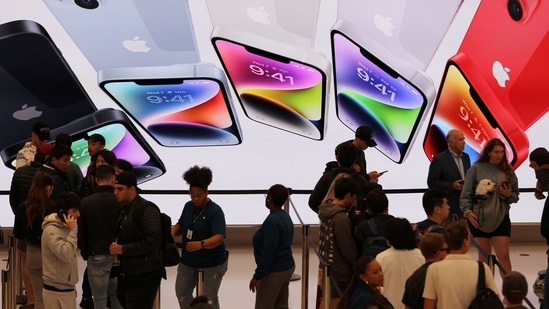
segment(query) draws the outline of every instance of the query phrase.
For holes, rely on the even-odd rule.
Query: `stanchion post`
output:
[[[331,269],[330,265],[326,264],[327,265],[323,265],[323,276],[322,280],[323,284],[322,288],[323,294],[323,305],[324,303],[323,309],[330,309],[331,297],[331,284],[330,280],[331,274]]]
[[[493,275],[495,275],[495,265],[496,257],[497,256],[489,254],[491,255],[487,255],[487,263],[490,269],[491,270]]]
[[[2,284],[2,309],[7,309],[12,308],[14,307],[10,307],[8,301],[9,303],[9,270],[3,268],[2,272],[2,276],[1,280]]]
[[[6,281],[7,279],[6,295],[3,295],[3,298],[7,298],[6,303],[7,306],[6,309],[11,309],[16,307],[15,298],[16,291],[15,282],[15,277],[18,275],[14,273],[16,270],[14,266],[15,264],[15,254],[16,246],[15,239],[16,239],[14,235],[10,235],[8,238],[9,247],[8,254],[8,259],[7,276]]]
[[[204,288],[204,270],[200,269],[196,270],[196,281],[197,279],[196,286],[197,287],[196,289],[197,295],[195,296],[200,296],[205,295]]]
[[[308,242],[310,231],[310,225],[303,225],[302,228],[302,270],[303,278],[302,282],[301,307],[303,309],[308,309],[308,297],[309,275],[309,240]]]

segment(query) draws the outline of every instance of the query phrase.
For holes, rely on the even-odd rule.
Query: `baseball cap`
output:
[[[355,133],[355,136],[359,138],[365,142],[369,147],[373,147],[377,146],[377,144],[374,139],[373,136],[373,132],[371,128],[367,126],[361,126],[359,127],[358,127]]]
[[[105,138],[100,134],[99,134],[96,133],[89,136],[85,137],[85,140],[91,141],[95,141],[99,142],[103,145],[105,145]]]
[[[502,293],[505,297],[510,299],[512,298],[516,298],[520,301],[528,292],[528,284],[526,279],[522,273],[516,271],[512,271],[506,275],[503,279],[502,288]]]
[[[37,135],[40,140],[50,140],[50,130],[46,123],[42,122],[38,122],[33,126],[32,133],[33,131]]]
[[[127,187],[133,186],[137,187],[137,181],[136,177],[133,173],[129,172],[123,172],[117,175],[116,174],[116,178],[115,183],[117,184],[124,185],[129,186]]]

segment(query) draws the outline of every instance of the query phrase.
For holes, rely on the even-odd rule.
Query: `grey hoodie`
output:
[[[77,229],[69,230],[57,217],[57,213],[52,213],[45,218],[42,224],[43,229],[41,246],[42,246],[42,256],[43,278],[45,284],[64,290],[73,289],[78,281],[77,248]]]
[[[352,223],[346,212],[345,208],[340,205],[334,204],[331,199],[321,204],[319,208],[319,217],[321,221],[320,230],[319,249],[321,255],[325,262],[331,262],[331,274],[334,279],[339,282],[350,281],[352,276],[352,267],[357,258],[357,252],[356,243],[352,234]]]

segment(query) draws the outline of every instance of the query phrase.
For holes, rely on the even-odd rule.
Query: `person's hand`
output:
[[[187,241],[186,248],[185,246],[186,251],[191,252],[198,251],[202,249],[202,245],[200,241],[189,241],[188,243]]]
[[[499,187],[499,194],[505,198],[510,198],[512,195],[512,190],[511,186],[509,182],[503,182]]]
[[[361,171],[360,165],[356,164],[358,163],[353,163],[352,167],[353,169],[356,173],[360,173]]]
[[[70,214],[68,215],[64,213],[62,214],[65,222],[64,225],[71,230],[77,229],[78,227],[77,220],[71,215]]]
[[[376,182],[377,184],[379,177],[383,174],[380,174],[376,171],[372,171],[368,173],[370,181],[372,182]]]
[[[534,193],[536,199],[540,200],[545,199],[545,195],[543,194],[542,190],[538,189],[536,189]]]
[[[453,189],[457,191],[459,191],[463,190],[464,182],[464,180],[463,179],[459,179],[455,181],[454,181],[452,185]]]
[[[478,222],[478,219],[476,215],[472,212],[468,212],[465,214],[464,215],[467,219],[474,227],[478,229],[480,226]]]
[[[252,278],[249,284],[249,288],[254,294],[260,282],[261,281],[253,278]]]
[[[110,245],[109,250],[110,254],[113,255],[119,255],[123,254],[123,245],[114,242]]]

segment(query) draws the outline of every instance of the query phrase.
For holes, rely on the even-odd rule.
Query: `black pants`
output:
[[[152,309],[154,301],[163,274],[162,270],[156,270],[154,271],[131,276],[122,276],[118,277],[117,295],[122,306],[127,309]]]

